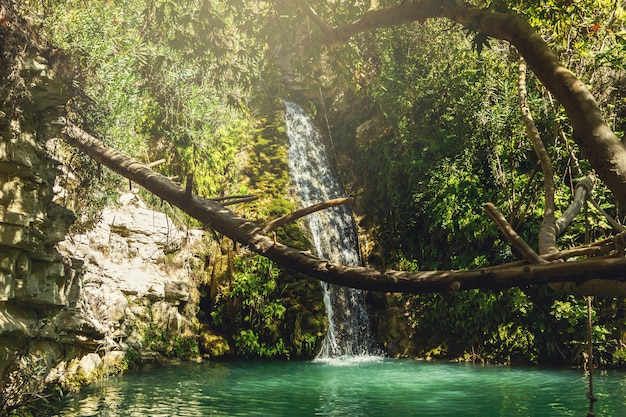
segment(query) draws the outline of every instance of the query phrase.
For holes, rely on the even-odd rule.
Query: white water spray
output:
[[[285,101],[287,130],[289,139],[288,160],[290,175],[295,186],[300,203],[305,207],[332,199],[343,197],[345,193],[331,170],[320,135],[309,116],[299,106]],[[374,355],[374,344],[362,291],[329,284],[322,282],[325,303],[329,322],[327,335],[317,359]],[[312,242],[317,256],[352,266],[360,265],[356,236],[351,215],[344,205],[316,212],[307,217]]]

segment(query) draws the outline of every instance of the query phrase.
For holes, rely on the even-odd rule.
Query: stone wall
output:
[[[165,356],[185,353],[193,355],[195,352],[167,351],[177,343],[187,339],[191,347],[196,339],[195,308],[198,298],[194,276],[194,254],[198,245],[203,244],[204,232],[200,230],[190,230],[177,226],[167,215],[149,209],[136,193],[128,192],[120,195],[119,206],[105,208],[95,228],[87,233],[69,237],[57,245],[62,254],[80,271],[80,292],[77,311],[69,319],[78,333],[89,333],[88,341],[97,345],[103,364],[118,370],[128,365],[127,353],[132,352],[134,362],[159,361]],[[60,371],[78,366],[76,360],[72,363],[62,363]],[[73,372],[61,377],[61,383],[73,378]]]

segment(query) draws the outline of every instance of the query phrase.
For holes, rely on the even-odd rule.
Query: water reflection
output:
[[[150,369],[109,380],[68,405],[58,416],[84,417],[235,416],[361,416],[374,417],[397,416],[564,417],[585,415],[588,405],[586,398],[587,382],[582,373],[574,370],[554,370],[389,360],[365,361],[353,358],[352,362],[245,362],[186,364]],[[613,371],[595,376],[594,383],[599,400],[595,406],[596,415],[606,417],[624,417],[626,408],[626,376],[624,372]]]

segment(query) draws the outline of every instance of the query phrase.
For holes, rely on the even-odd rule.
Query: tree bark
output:
[[[574,199],[567,209],[555,222],[557,236],[561,235],[569,226],[574,218],[579,213],[588,197],[590,197],[595,183],[595,175],[590,174],[582,180],[576,185],[574,193]]]
[[[415,21],[422,22],[429,18],[445,18],[486,35],[507,41],[514,45],[538,78],[563,106],[573,127],[573,138],[598,175],[612,191],[617,201],[626,207],[626,147],[605,123],[598,105],[593,96],[583,83],[570,71],[561,64],[556,56],[535,30],[525,21],[516,15],[493,12],[458,0],[407,0],[396,6],[369,11],[359,20],[338,28],[330,28],[327,23],[323,22],[305,0],[297,0],[297,2],[323,33],[328,42],[343,42],[358,33]]]
[[[626,280],[626,258],[606,258],[578,261],[516,266],[509,268],[488,268],[466,271],[431,271],[409,272],[388,270],[382,271],[369,268],[345,266],[278,243],[266,235],[258,225],[238,216],[219,203],[193,195],[187,195],[185,190],[143,164],[109,147],[68,121],[63,135],[66,142],[80,150],[95,160],[145,188],[159,197],[171,203],[218,232],[248,247],[253,251],[282,265],[307,274],[311,277],[335,284],[356,288],[378,291],[415,293],[456,291],[476,288],[487,289],[497,289],[553,282],[571,282],[580,283],[595,278]]]

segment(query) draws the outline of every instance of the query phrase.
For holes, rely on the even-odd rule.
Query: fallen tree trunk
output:
[[[143,164],[109,147],[71,123],[67,123],[64,133],[65,141],[80,150],[95,160],[143,187],[157,196],[169,202],[216,231],[248,247],[253,251],[282,265],[304,273],[314,278],[331,283],[355,288],[389,292],[423,293],[430,292],[450,292],[469,289],[496,289],[554,282],[571,282],[580,283],[593,279],[626,280],[626,258],[598,258],[579,261],[546,263],[534,265],[525,265],[499,269],[494,268],[465,271],[456,270],[411,272],[388,270],[382,271],[369,268],[347,266],[314,256],[309,253],[276,242],[265,234],[261,227],[239,216],[215,201],[188,194],[185,190]]]

